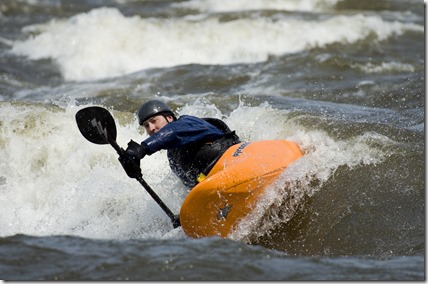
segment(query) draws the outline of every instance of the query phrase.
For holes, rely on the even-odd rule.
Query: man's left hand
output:
[[[147,150],[147,146],[144,145],[146,144],[139,144],[132,140],[128,143],[128,146],[126,150],[126,153],[139,165],[140,160],[144,158],[146,154]]]

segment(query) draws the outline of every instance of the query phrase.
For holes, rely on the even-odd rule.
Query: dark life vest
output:
[[[212,168],[225,151],[231,146],[241,142],[235,131],[231,131],[225,123],[219,119],[213,118],[202,118],[222,131],[225,135],[221,138],[211,141],[197,141],[181,147],[168,150],[167,154],[170,166],[172,170],[182,181],[187,187],[194,187],[197,183],[198,176],[202,173],[207,175]]]

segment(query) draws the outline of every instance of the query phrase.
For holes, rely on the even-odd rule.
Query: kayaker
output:
[[[139,170],[140,162],[146,155],[150,155],[162,149],[166,149],[169,163],[171,169],[181,180],[187,187],[194,187],[200,179],[206,176],[224,152],[231,146],[240,142],[238,135],[227,126],[222,120],[214,118],[200,118],[189,115],[183,115],[177,118],[171,109],[163,102],[159,100],[151,100],[142,104],[138,112],[139,124],[144,127],[149,137],[140,144],[132,140],[128,143],[125,155],[118,158],[129,177],[134,178],[138,175],[135,170],[135,165],[132,165],[127,155],[138,165]]]

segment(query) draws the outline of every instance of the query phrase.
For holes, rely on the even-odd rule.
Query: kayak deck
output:
[[[192,189],[184,201],[180,211],[180,219],[182,227],[187,236],[196,238],[212,236],[226,237],[234,228],[254,207],[258,199],[264,192],[267,186],[273,183],[284,170],[293,162],[303,155],[296,143],[286,140],[264,140],[266,141],[244,142],[230,147],[219,160],[204,180],[203,180]]]

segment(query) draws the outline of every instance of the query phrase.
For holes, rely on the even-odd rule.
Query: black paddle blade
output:
[[[108,110],[104,108],[96,106],[89,107],[79,110],[76,114],[76,121],[79,129],[83,136],[88,140],[93,143],[98,144],[109,144],[109,141],[116,141],[117,134],[115,122],[112,116]]]

